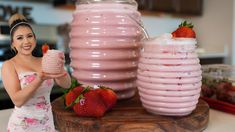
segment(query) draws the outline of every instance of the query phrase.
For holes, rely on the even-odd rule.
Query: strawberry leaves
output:
[[[183,27],[183,26],[187,27],[192,28],[194,27],[192,23],[187,23],[186,19],[185,21],[180,24],[179,27]]]
[[[76,100],[71,101],[71,103],[68,103],[70,104],[66,106],[65,109],[71,108],[73,106],[77,103],[83,98],[85,97],[82,95],[90,90],[90,88],[83,88],[83,89],[75,99]],[[72,90],[71,92],[73,92]]]
[[[63,96],[65,100],[65,109],[73,108],[74,112],[79,116],[80,116],[100,117],[104,115],[104,113],[112,109],[114,105],[115,105],[117,100],[117,96],[115,92],[110,88],[105,86],[99,86],[98,88],[94,89],[95,88],[89,86],[85,87],[83,87],[80,83],[79,84],[75,78],[72,78],[72,83],[69,89],[65,90],[64,91],[64,96]]]

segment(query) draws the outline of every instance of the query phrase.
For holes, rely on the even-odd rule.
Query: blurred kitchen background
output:
[[[136,0],[139,5],[139,10],[142,15],[142,21],[150,36],[153,37],[168,32],[174,31],[181,22],[185,20],[193,23],[197,35],[198,47],[197,51],[199,54],[201,64],[209,64],[218,63],[235,64],[235,1],[231,0]],[[63,50],[66,54],[66,66],[69,71],[69,62],[70,62],[68,53],[69,51],[68,47],[70,26],[69,25],[72,19],[73,12],[75,9],[75,0],[0,0],[0,67],[4,61],[12,57],[12,53],[10,49],[10,43],[9,28],[7,22],[10,16],[16,12],[24,14],[31,22],[37,38],[37,50],[33,53],[38,56],[42,55],[40,48],[42,44],[47,43],[52,48]],[[8,108],[13,106],[5,90],[2,85],[0,75],[0,109]],[[56,88],[56,85],[53,89],[51,97],[52,100],[62,95],[61,89]]]

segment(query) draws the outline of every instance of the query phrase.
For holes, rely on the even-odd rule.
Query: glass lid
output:
[[[134,0],[77,0],[77,4],[82,4],[97,3],[116,3],[123,4],[127,4],[135,6],[137,6],[137,2]]]

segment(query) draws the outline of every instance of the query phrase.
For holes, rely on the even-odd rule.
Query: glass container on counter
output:
[[[182,116],[189,115],[196,107],[198,100],[200,96],[201,86],[201,67],[197,53],[195,52],[196,44],[197,42],[195,38],[174,38],[171,33],[167,33],[154,38],[150,39],[144,42],[143,46],[143,50],[139,61],[138,69],[137,84],[140,97],[143,107],[149,112],[155,114],[161,115],[176,116]]]
[[[141,16],[137,9],[137,3],[133,0],[80,0],[76,5],[76,10],[73,15],[73,19],[71,24],[70,41],[69,45],[70,49],[71,66],[73,69],[72,75],[81,83],[85,85],[91,85],[89,86],[100,85],[107,86],[113,89],[117,94],[119,99],[125,99],[134,96],[136,89],[137,68],[140,48],[140,43],[139,43],[143,36],[142,31],[138,24],[141,20]]]
[[[202,88],[201,96],[225,102],[230,103],[235,105],[235,88],[234,84],[235,80],[235,67],[231,65],[219,64],[213,64],[211,65],[204,65],[202,68],[203,71]]]

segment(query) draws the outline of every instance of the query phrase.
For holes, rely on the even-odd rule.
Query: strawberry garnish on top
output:
[[[181,38],[179,37],[188,38],[196,38],[196,34],[194,30],[193,31],[193,27],[192,23],[187,23],[187,21],[185,21],[181,23],[177,29],[173,32],[172,31],[172,36],[174,37]]]
[[[42,53],[44,54],[49,50],[49,46],[47,44],[43,44],[42,47]]]

